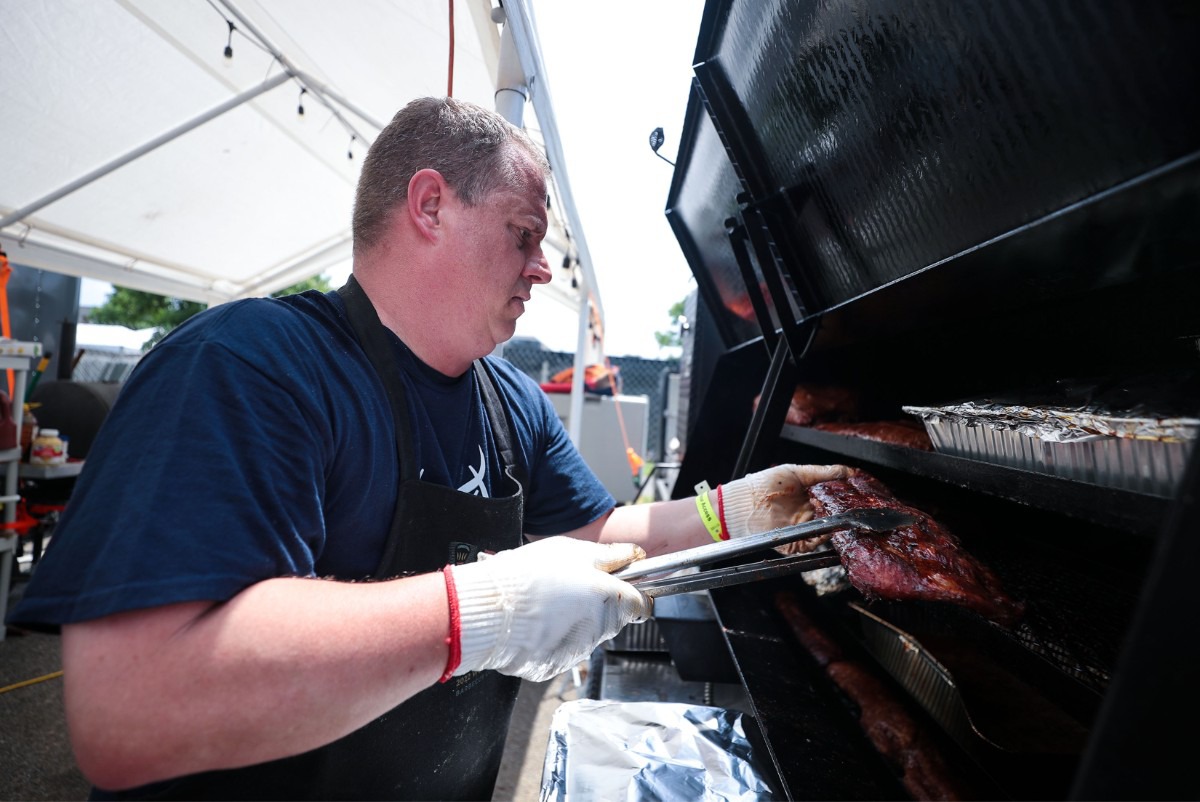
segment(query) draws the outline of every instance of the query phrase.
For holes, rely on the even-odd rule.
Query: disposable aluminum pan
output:
[[[937,407],[905,406],[903,411],[920,416],[937,452],[1103,486],[1160,496],[1172,496],[1178,486],[1200,426],[1200,419],[1183,417],[1156,417],[1113,414],[1087,409],[1027,406],[981,402],[967,402]]]
[[[1083,750],[1088,731],[1068,713],[1008,670],[993,656],[964,639],[937,637],[928,632],[915,633],[902,628],[854,602],[848,606],[855,614],[863,646],[896,681],[910,694],[953,739],[973,754],[983,749],[1025,754],[1078,754]]]

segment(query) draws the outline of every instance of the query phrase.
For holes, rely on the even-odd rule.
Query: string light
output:
[[[304,95],[308,93],[308,89],[303,83],[299,75],[282,59],[281,55],[275,52],[264,43],[259,41],[253,36],[246,36],[249,42],[272,57],[274,62],[278,62],[296,79],[300,89],[297,104],[297,115],[302,122],[305,117]],[[357,139],[357,135],[351,125],[329,103],[318,90],[316,97],[326,106],[329,107],[334,117],[350,135],[350,141],[346,152],[348,160],[354,160],[353,146]],[[233,21],[223,13],[213,0],[207,0],[208,4],[218,13],[227,24],[228,32],[227,43],[224,50],[224,55],[227,60],[231,60],[233,55],[232,38],[234,32],[238,30]]]
[[[214,0],[207,0],[208,3],[219,16],[226,22],[228,29],[228,36],[227,43],[224,49],[224,55],[226,59],[231,60],[233,55],[232,42],[232,37],[235,31],[240,33],[232,20],[221,11],[214,2]],[[260,43],[254,38],[249,36],[245,38],[253,45],[257,47],[264,52],[270,54],[270,50]]]
[[[658,152],[665,141],[664,131],[662,127],[657,127],[651,133],[649,137],[649,143],[656,156],[674,167],[675,163],[671,161]]]

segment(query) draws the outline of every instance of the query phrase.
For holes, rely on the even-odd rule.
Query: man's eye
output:
[[[528,245],[531,235],[532,237],[530,230],[523,228],[516,229],[518,244],[518,249],[522,249]]]

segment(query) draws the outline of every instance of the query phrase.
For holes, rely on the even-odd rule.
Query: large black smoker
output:
[[[1171,490],[1144,492],[784,424],[792,389],[806,382],[852,387],[877,419],[904,417],[903,407],[1044,390],[1091,379],[1200,410],[1194,390],[1200,350],[1200,5],[1193,2],[921,0],[710,0],[697,44],[693,88],[666,213],[698,283],[701,310],[694,333],[687,447],[675,493],[683,498],[700,479],[716,484],[777,462],[843,463],[866,469],[907,500],[933,512],[1029,606],[1025,622],[1011,632],[962,611],[895,603],[866,604],[854,591],[821,596],[794,578],[712,591],[719,625],[788,798],[905,798],[911,795],[859,726],[855,707],[799,643],[778,608],[786,593],[845,650],[871,664],[862,622],[864,609],[936,642],[967,645],[1034,695],[1006,698],[1008,685],[992,686],[992,701],[1028,724],[1046,714],[1038,698],[1083,728],[1071,745],[948,732],[940,708],[926,722],[944,735],[946,753],[991,798],[1197,798],[1200,781],[1194,762],[1200,656],[1198,470],[1192,458]],[[919,697],[897,680],[901,697]]]

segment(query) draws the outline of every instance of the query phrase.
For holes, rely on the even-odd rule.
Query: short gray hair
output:
[[[389,212],[406,198],[409,181],[417,171],[428,168],[437,170],[464,203],[472,207],[495,190],[513,185],[516,179],[514,154],[524,151],[545,174],[550,170],[545,156],[526,134],[499,115],[475,104],[451,98],[426,97],[412,101],[399,111],[370,147],[364,160],[357,188],[353,219],[354,250],[374,245],[380,238]]]

